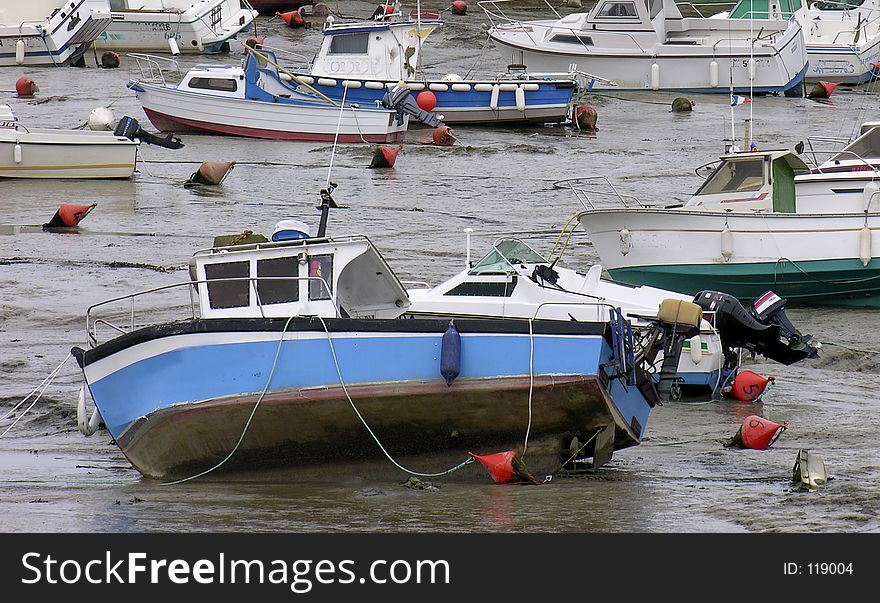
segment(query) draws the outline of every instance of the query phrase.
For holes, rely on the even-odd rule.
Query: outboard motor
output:
[[[442,119],[436,114],[422,110],[413,98],[409,89],[395,84],[385,95],[382,100],[382,104],[387,108],[396,110],[400,115],[407,114],[428,126],[436,128],[444,125]]]
[[[693,300],[705,311],[715,313],[715,326],[721,338],[728,368],[736,367],[736,356],[733,350],[737,348],[744,348],[788,366],[803,359],[818,357],[818,342],[814,342],[812,336],[801,334],[791,323],[784,311],[785,301],[770,291],[755,300],[748,311],[734,296],[715,291],[700,291]]]
[[[158,146],[171,149],[178,149],[184,146],[180,138],[171,133],[164,137],[158,136],[142,129],[137,120],[131,117],[125,116],[121,118],[114,131],[114,136],[127,138],[133,141],[137,140]]]

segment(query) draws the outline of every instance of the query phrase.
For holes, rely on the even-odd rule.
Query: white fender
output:
[[[515,91],[515,95],[516,107],[519,112],[524,112],[526,108],[525,93],[524,89],[521,87],[517,87]]]
[[[653,63],[651,67],[650,77],[652,90],[658,90],[660,87],[660,68],[657,63]]]
[[[14,147],[14,160],[17,164],[21,163],[23,159],[22,152],[22,147],[17,141]]]
[[[491,110],[498,110],[498,104],[500,89],[499,84],[493,85],[490,97],[490,101],[489,106]]]
[[[754,59],[750,58],[748,62],[748,71],[749,79],[754,80],[756,73],[756,64]]]
[[[622,255],[626,256],[633,246],[632,241],[631,234],[629,230],[625,228],[619,231],[619,248]]]
[[[729,260],[733,254],[733,235],[726,224],[721,233],[721,237],[720,248],[721,254],[725,261]]]
[[[713,59],[709,65],[709,79],[711,87],[717,87],[719,83],[719,70],[717,61]]]
[[[174,37],[168,38],[168,42],[172,55],[180,55],[180,50],[177,42]]]
[[[859,243],[859,257],[864,267],[872,260],[872,236],[871,229],[866,225],[860,230]]]
[[[25,50],[26,46],[23,40],[19,39],[16,43],[15,48],[15,60],[16,64],[20,65],[24,63],[25,57]]]
[[[87,414],[85,402],[85,386],[80,388],[77,410],[77,421],[79,429],[84,436],[91,436],[96,432],[102,420],[102,418],[97,408],[93,412],[91,417],[87,418]]]
[[[689,340],[690,344],[690,355],[692,360],[694,364],[699,364],[702,359],[702,341],[699,334],[693,337]]]

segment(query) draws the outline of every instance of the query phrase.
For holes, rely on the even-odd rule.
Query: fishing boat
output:
[[[504,238],[494,242],[492,251],[472,266],[469,258],[464,270],[434,287],[410,288],[408,315],[433,318],[484,317],[590,321],[598,319],[602,302],[620,308],[626,318],[635,322],[655,320],[663,300],[676,299],[696,303],[704,309],[699,332],[685,341],[677,370],[676,396],[684,389],[714,392],[723,388],[739,369],[740,350],[744,349],[785,364],[790,364],[817,354],[810,335],[802,336],[784,314],[784,302],[768,312],[757,312],[753,304],[747,311],[732,297],[722,304],[717,301],[729,297],[717,291],[708,296],[703,291],[693,296],[647,286],[632,286],[616,283],[602,277],[603,266],[596,264],[583,273],[558,265],[565,245],[553,247],[560,252],[552,259],[546,258],[524,242],[514,238]]]
[[[864,124],[861,135],[812,171],[799,156],[785,149],[724,154],[706,181],[684,206],[659,206],[599,207],[584,194],[579,198],[586,208],[578,217],[613,280],[631,284],[647,284],[692,294],[707,288],[726,291],[742,299],[754,299],[770,289],[791,301],[811,304],[880,307],[880,177],[880,123]],[[576,181],[567,188],[578,188]]]
[[[290,85],[291,76],[279,70],[274,53],[250,49],[241,66],[198,65],[189,70],[176,84],[166,79],[166,68],[170,65],[177,69],[176,61],[148,55],[134,55],[141,70],[141,78],[129,82],[128,87],[135,92],[150,122],[161,131],[188,131],[284,140],[384,143],[400,142],[404,139],[410,114],[419,115],[418,111],[404,112],[405,107],[391,108],[379,102],[366,103],[338,102],[319,96],[306,96]]]
[[[200,53],[211,54],[229,51],[229,42],[239,34],[248,31],[258,13],[244,0],[110,0],[112,23],[95,41],[95,47],[99,50],[121,51],[168,52],[175,54]]]
[[[744,19],[766,19],[768,15],[797,20],[802,26],[809,65],[805,78],[807,82],[829,81],[841,83],[858,84],[872,80],[878,73],[877,63],[880,59],[880,3],[875,0],[831,0],[816,2],[808,5],[800,0],[740,0],[729,13],[718,13],[717,18]]]
[[[85,434],[102,420],[127,459],[145,476],[164,479],[199,475],[223,466],[244,468],[317,466],[379,462],[392,475],[426,469],[424,458],[460,463],[436,476],[464,468],[469,454],[516,449],[535,474],[558,471],[565,463],[591,458],[598,467],[616,450],[640,443],[652,407],[669,392],[675,366],[666,361],[657,387],[646,371],[661,346],[676,362],[683,341],[699,323],[701,309],[697,305],[670,299],[644,335],[608,303],[595,321],[404,318],[410,302],[406,289],[368,237],[361,235],[331,237],[326,235],[327,213],[334,205],[331,184],[321,192],[321,221],[315,235],[301,222],[281,221],[271,237],[224,237],[191,258],[190,281],[125,296],[90,307],[87,313],[89,347],[72,349],[97,409],[90,421],[82,401],[78,415]],[[152,324],[140,320],[157,315],[156,295],[177,292],[192,302],[179,319]],[[133,307],[151,308],[144,317],[131,312]],[[173,295],[168,306],[181,309]],[[139,300],[154,295],[147,307]]]
[[[521,64],[534,71],[582,70],[614,82],[617,90],[661,90],[727,94],[731,89],[738,94],[787,92],[791,94],[800,93],[808,64],[801,25],[796,20],[774,15],[755,15],[750,19],[712,17],[683,18],[674,0],[599,0],[589,13],[580,12],[545,20],[524,21],[510,17],[503,11],[512,0],[492,0],[478,3],[492,23],[487,34],[509,62]],[[593,90],[608,89],[608,84],[597,80]]]
[[[95,39],[110,25],[111,17],[107,0],[30,0],[26,1],[4,2],[0,6],[0,66],[26,65],[31,66],[67,66],[78,62]]]
[[[418,97],[422,108],[441,116],[445,124],[478,123],[559,123],[568,120],[573,99],[580,86],[589,87],[596,79],[586,74],[562,73],[542,74],[516,69],[487,78],[462,77],[454,73],[431,77],[423,73],[420,62],[423,45],[430,34],[443,24],[437,11],[415,9],[406,17],[402,16],[399,3],[387,6],[394,12],[383,13],[376,19],[368,21],[341,22],[331,16],[324,26],[322,43],[315,57],[307,67],[295,71],[299,79],[310,87],[299,86],[304,94],[320,93],[337,100],[345,93],[351,102],[371,103],[381,99],[386,90],[402,81]]]

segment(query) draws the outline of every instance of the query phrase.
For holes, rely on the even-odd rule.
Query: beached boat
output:
[[[880,307],[880,151],[880,124],[866,124],[860,137],[812,171],[797,155],[787,151],[736,152],[726,155],[696,193],[683,207],[641,206],[602,208],[590,202],[578,218],[611,276],[618,282],[644,284],[690,293],[709,288],[726,291],[742,299],[754,299],[770,289],[791,301],[818,304]]]
[[[716,17],[748,20],[752,16],[756,19],[766,19],[768,14],[786,18],[794,18],[800,23],[803,31],[809,67],[805,77],[807,82],[827,81],[856,84],[868,82],[878,74],[877,64],[880,59],[880,3],[876,0],[831,0],[802,4],[801,0],[740,0],[729,12],[719,13]]]
[[[217,53],[229,50],[229,41],[250,28],[257,14],[246,1],[234,0],[111,0],[112,22],[95,41],[95,47],[99,50],[185,53]]]
[[[138,141],[106,131],[47,129],[26,127],[18,122],[8,105],[0,105],[0,178],[130,178],[134,171],[137,157]]]
[[[290,77],[278,70],[274,53],[249,51],[241,66],[198,65],[187,72],[177,84],[167,81],[160,58],[147,55],[134,55],[141,67],[141,78],[130,82],[127,86],[134,91],[151,123],[161,131],[189,131],[285,140],[387,143],[403,141],[410,115],[377,102],[360,104],[304,95],[289,85]],[[165,59],[165,65],[177,63]]]
[[[111,20],[108,0],[28,0],[4,2],[0,5],[0,66],[28,65],[65,66],[78,62],[92,43],[110,24]]]
[[[746,349],[787,365],[815,354],[812,345],[790,347],[795,342],[810,341],[795,330],[785,315],[783,305],[766,314],[751,313],[734,300],[723,306],[702,303],[708,298],[700,294],[693,296],[647,286],[632,286],[616,283],[602,278],[602,265],[592,265],[585,274],[560,266],[561,252],[552,260],[546,258],[522,241],[515,239],[500,239],[494,243],[493,250],[481,260],[463,270],[435,287],[408,289],[410,304],[407,314],[421,317],[452,318],[458,316],[564,320],[597,320],[600,314],[598,303],[605,303],[620,308],[626,318],[635,322],[655,319],[662,301],[671,298],[697,303],[704,311],[699,333],[685,341],[677,370],[678,386],[715,391],[724,386],[739,367],[739,349]]]
[[[735,93],[799,92],[807,69],[807,58],[801,26],[796,20],[774,15],[751,19],[701,18],[683,18],[674,0],[600,0],[589,13],[575,13],[546,20],[524,21],[506,16],[504,9],[512,0],[478,2],[492,23],[488,35],[509,63],[523,64],[531,71],[561,71],[576,68],[614,82],[617,90],[668,90],[710,93],[728,93],[732,87]],[[597,80],[594,90],[608,89],[607,84]]]
[[[614,450],[639,444],[651,410],[674,380],[674,366],[665,365],[657,388],[646,371],[660,347],[675,356],[700,320],[700,306],[671,299],[644,336],[607,303],[599,321],[402,318],[410,304],[406,290],[370,240],[364,236],[327,237],[323,230],[332,198],[323,190],[321,224],[315,237],[305,229],[279,228],[269,242],[224,240],[195,254],[190,265],[191,281],[119,298],[89,308],[87,317],[89,349],[73,349],[101,419],[129,461],[145,476],[160,478],[192,475],[224,465],[248,469],[279,465],[290,468],[328,464],[378,462],[395,476],[389,461],[426,471],[425,457],[456,464],[475,454],[517,449],[537,476],[558,470],[565,464],[592,457],[594,466],[607,462]],[[143,325],[130,308],[146,295],[178,291],[192,303],[181,320]],[[80,422],[85,434],[89,423],[81,403]]]
[[[432,78],[422,73],[419,64],[423,45],[431,32],[443,24],[436,11],[414,10],[407,19],[401,16],[399,4],[394,4],[394,12],[372,21],[341,22],[332,19],[324,26],[322,43],[310,66],[295,73],[312,89],[337,100],[345,93],[351,102],[371,103],[381,99],[386,90],[402,80],[415,96],[426,90],[425,108],[442,117],[445,124],[474,123],[558,123],[568,120],[573,97],[579,88],[578,75],[570,73],[542,74],[514,70],[488,78],[464,78],[454,73]],[[584,87],[589,87],[595,79],[581,73]],[[301,92],[313,94],[312,90],[300,85]]]

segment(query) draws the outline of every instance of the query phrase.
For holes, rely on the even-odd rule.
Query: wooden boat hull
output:
[[[535,322],[530,335],[528,321],[456,320],[461,336],[461,374],[449,387],[438,372],[442,336],[449,323],[445,320],[375,320],[325,319],[336,352],[334,358],[321,322],[315,319],[296,319],[287,325],[274,373],[272,369],[285,319],[209,319],[162,325],[137,331],[77,355],[91,392],[106,425],[127,458],[143,475],[160,478],[189,475],[215,466],[241,442],[228,465],[250,469],[335,463],[385,461],[382,451],[358,417],[347,395],[386,450],[395,458],[426,454],[448,454],[463,460],[468,452],[484,453],[521,446],[527,430],[535,441],[553,442],[552,451],[531,467],[536,471],[553,471],[571,440],[611,427],[615,450],[639,443],[651,406],[636,388],[604,375],[602,367],[613,355],[600,323]]]

